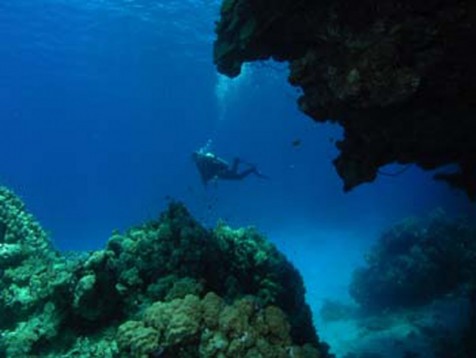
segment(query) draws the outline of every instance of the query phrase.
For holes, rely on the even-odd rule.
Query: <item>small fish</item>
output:
[[[302,143],[301,139],[297,138],[298,139],[294,139],[291,144],[292,144],[293,147],[299,147]]]

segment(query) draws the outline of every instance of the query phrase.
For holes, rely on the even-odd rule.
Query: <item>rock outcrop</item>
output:
[[[472,48],[476,40],[476,10],[473,3],[461,0],[431,0],[423,2],[404,0],[369,0],[354,2],[343,0],[252,0],[226,0],[222,3],[221,18],[216,27],[217,38],[214,49],[214,60],[220,72],[232,77],[239,75],[243,62],[270,59],[290,62],[289,82],[301,88],[303,93],[299,100],[299,108],[315,120],[336,122],[344,128],[344,138],[337,143],[340,154],[333,163],[344,182],[344,189],[349,190],[361,183],[375,181],[380,167],[390,163],[415,164],[424,169],[430,170],[453,164],[453,170],[440,171],[435,177],[465,191],[472,200],[476,199],[476,87],[476,67]]]

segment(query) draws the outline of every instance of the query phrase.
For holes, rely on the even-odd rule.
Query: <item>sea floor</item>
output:
[[[309,237],[303,237],[301,244],[285,245],[277,244],[297,267],[303,276],[307,291],[307,300],[313,312],[315,326],[321,339],[329,344],[332,352],[339,358],[424,358],[443,357],[435,354],[435,350],[448,348],[453,336],[457,337],[463,323],[467,322],[468,310],[468,301],[462,298],[447,297],[423,307],[395,312],[387,312],[376,314],[363,314],[347,292],[354,268],[363,264],[363,257],[372,243],[359,239],[355,233],[335,231],[309,233]],[[338,308],[329,310],[329,304]],[[438,347],[439,344],[447,346]]]
[[[353,317],[343,317],[330,321],[326,321],[319,317],[315,319],[321,338],[328,343],[337,357],[344,357],[348,358],[355,357],[369,358],[373,357],[404,358],[418,357],[422,358],[441,357],[450,357],[443,354],[452,346],[459,343],[457,339],[467,316],[467,300],[449,297],[426,306],[404,311],[372,315],[359,315],[357,311]]]

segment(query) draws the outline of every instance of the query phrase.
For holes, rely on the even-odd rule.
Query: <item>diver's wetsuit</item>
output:
[[[206,184],[211,180],[215,179],[232,180],[241,180],[251,174],[254,174],[263,179],[267,177],[258,172],[255,166],[253,166],[241,172],[238,172],[238,168],[241,161],[239,158],[235,158],[231,167],[227,162],[211,153],[207,152],[207,153],[194,152],[193,157],[198,169],[204,184]]]

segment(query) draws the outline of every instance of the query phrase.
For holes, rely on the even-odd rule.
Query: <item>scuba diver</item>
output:
[[[202,149],[194,152],[193,151],[192,158],[196,165],[204,185],[206,185],[209,181],[218,179],[229,180],[241,180],[252,174],[253,174],[262,179],[269,179],[268,177],[259,172],[255,166],[249,163],[245,163],[238,158],[234,158],[232,165],[208,151]],[[240,172],[238,170],[240,163],[248,165],[250,167]]]

